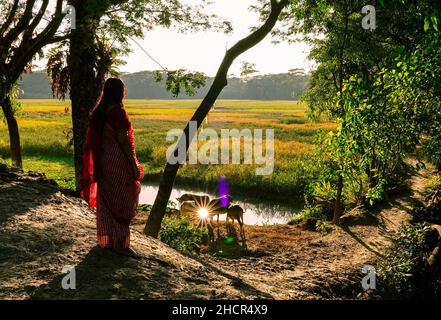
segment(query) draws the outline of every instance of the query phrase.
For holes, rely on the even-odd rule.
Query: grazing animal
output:
[[[186,193],[187,194],[184,194],[180,197],[176,199],[181,203],[181,204],[186,201],[192,201],[196,202],[199,206],[207,206],[210,201],[210,197],[206,195],[199,195]]]
[[[180,215],[183,216],[183,215],[195,213],[197,210],[197,206],[195,202],[193,201],[184,201],[181,203],[180,210]]]
[[[243,218],[244,210],[241,206],[237,205],[231,205],[227,210],[227,220],[226,218],[227,224],[230,218],[233,222],[234,225],[234,220],[237,220],[239,224],[240,228],[240,232],[243,240],[245,238],[244,234],[243,223]]]
[[[210,201],[208,205],[208,207],[210,210],[211,216],[213,220],[214,216],[217,216],[217,222],[219,222],[219,217],[221,214],[225,214],[227,211],[227,207],[225,207],[222,205],[222,201],[223,197],[219,198],[216,198]],[[227,196],[228,198],[228,206],[231,204],[232,200],[233,200],[231,196]]]

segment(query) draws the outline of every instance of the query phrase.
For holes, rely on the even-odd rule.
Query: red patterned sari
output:
[[[97,241],[100,246],[118,249],[128,249],[130,244],[130,233],[129,226],[136,213],[141,186],[140,182],[144,175],[141,167],[136,157],[133,129],[124,109],[116,106],[110,110],[101,137],[98,133],[92,121],[89,122],[85,147],[83,177],[81,194],[88,202],[90,207],[96,208],[97,234]],[[133,155],[140,173],[140,178],[135,180],[129,161],[125,155],[116,138],[116,132],[121,129],[126,130],[132,149]]]

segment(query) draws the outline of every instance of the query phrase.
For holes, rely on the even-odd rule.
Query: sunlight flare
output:
[[[208,218],[209,214],[208,210],[206,209],[208,208],[201,208],[198,210],[198,214],[200,218],[204,220]]]

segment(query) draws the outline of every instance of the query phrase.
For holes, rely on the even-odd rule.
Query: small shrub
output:
[[[337,190],[336,185],[337,177],[335,176],[336,168],[334,168],[332,163],[316,157],[316,162],[322,171],[321,174],[311,181],[305,191],[305,208],[312,209],[313,217],[318,219],[330,221],[333,217],[333,213],[335,205],[335,201],[337,194]],[[342,202],[346,203],[346,197],[345,192],[342,195]]]
[[[417,207],[411,211],[414,218],[414,221],[419,223],[424,222],[439,224],[441,223],[441,202],[436,202],[426,207],[422,206]]]
[[[427,192],[432,192],[441,189],[441,175],[437,174],[439,175],[434,175],[425,182],[425,188]]]
[[[300,216],[298,215],[295,216],[289,219],[290,220],[286,223],[289,225],[294,225],[298,224],[301,220],[302,219],[298,217]]]
[[[384,187],[386,183],[387,182],[383,179],[380,179],[380,180],[376,186],[372,188],[369,189],[366,195],[366,201],[367,199],[369,203],[372,207],[376,202],[383,200],[384,190],[385,192]]]
[[[177,202],[173,200],[169,200],[167,204],[167,206],[168,210],[172,209],[173,210],[177,210],[178,208],[178,204]]]
[[[427,269],[427,256],[431,248],[430,242],[430,237],[432,233],[432,229],[426,224],[418,224],[416,225],[402,225],[395,240],[395,246],[387,251],[384,259],[379,266],[379,276],[393,292],[396,292],[401,298],[411,298],[417,296],[424,280],[424,276]]]
[[[179,218],[165,217],[162,224],[162,227],[159,234],[160,240],[176,250],[189,253],[196,253],[200,251],[200,246],[208,240],[208,230],[205,228],[200,228],[190,224],[188,217]]]
[[[328,233],[330,229],[329,222],[324,220],[318,220],[316,223],[316,230],[321,233],[323,234],[327,234]]]
[[[309,218],[313,218],[320,219],[322,216],[322,211],[320,206],[314,206],[310,204],[307,202],[303,210],[298,214],[294,216],[288,221],[288,225],[295,225]]]
[[[314,184],[313,186],[311,195],[316,199],[322,202],[329,202],[333,201],[336,197],[336,192],[337,194],[336,188],[333,187],[329,181],[322,181]]]
[[[439,133],[438,136],[434,135],[435,136],[429,136],[428,138],[425,142],[422,147],[422,149],[426,159],[430,162],[435,165],[438,170],[441,170],[441,137]]]
[[[152,209],[152,205],[146,204],[139,204],[138,207],[138,211],[144,212],[146,213],[150,213],[151,209]]]
[[[435,175],[430,179],[426,181],[425,187],[427,192],[429,193],[425,199],[426,206],[420,205],[413,209],[412,213],[415,222],[427,222],[431,223],[440,224],[441,222],[441,179],[439,175]]]

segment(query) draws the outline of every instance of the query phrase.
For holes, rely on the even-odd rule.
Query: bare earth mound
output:
[[[299,299],[356,298],[362,291],[360,283],[363,276],[362,267],[367,264],[374,264],[381,255],[381,248],[389,245],[391,237],[401,223],[409,219],[409,211],[413,200],[421,198],[418,193],[423,176],[412,177],[413,193],[399,197],[371,214],[356,209],[345,217],[346,227],[333,227],[332,232],[326,235],[302,230],[296,226],[279,225],[275,226],[245,226],[250,255],[235,259],[220,258],[205,254],[197,256],[183,255],[157,240],[144,236],[140,231],[144,220],[139,216],[132,230],[133,248],[145,257],[138,260],[117,255],[110,251],[95,247],[95,215],[82,200],[62,192],[57,185],[40,174],[11,172],[0,166],[0,299],[238,299]],[[64,266],[75,266],[77,289],[65,291],[61,286]]]

